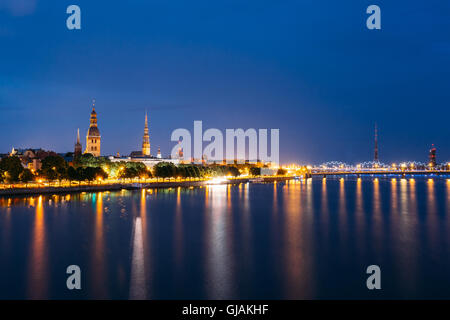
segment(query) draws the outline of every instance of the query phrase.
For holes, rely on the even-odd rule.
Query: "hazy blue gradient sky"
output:
[[[123,154],[139,149],[142,141],[144,113],[147,107],[149,113],[152,154],[160,145],[164,155],[171,151],[170,133],[178,127],[192,129],[194,120],[203,120],[203,128],[280,128],[280,162],[320,163],[329,160],[340,160],[354,163],[373,159],[373,124],[378,123],[381,160],[389,163],[407,160],[427,161],[427,153],[432,142],[438,146],[438,162],[450,160],[449,102],[450,98],[450,1],[321,1],[179,0],[118,1],[0,0],[0,152],[7,152],[13,147],[41,147],[61,152],[72,151],[77,127],[84,136],[88,128],[92,97],[96,99],[103,153],[110,154],[119,151]],[[82,12],[82,31],[69,31],[66,27],[66,7],[71,4],[80,5]],[[366,30],[366,7],[371,4],[380,5],[382,13],[382,31]]]

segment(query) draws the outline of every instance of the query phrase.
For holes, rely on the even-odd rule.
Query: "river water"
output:
[[[450,180],[445,177],[405,179],[381,176],[358,179],[354,177],[320,179],[263,184],[218,185],[190,188],[152,189],[133,191],[107,192],[13,198],[0,198],[0,299],[341,299],[450,298]],[[77,264],[81,270],[81,290],[68,290],[66,286],[66,267]],[[366,267],[377,264],[381,271],[381,290],[368,290],[366,286]]]

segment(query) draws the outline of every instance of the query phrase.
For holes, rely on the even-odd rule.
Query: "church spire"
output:
[[[79,128],[78,130],[77,128],[77,138],[74,150],[74,157],[78,157],[81,156],[82,152],[82,146],[80,142]]]
[[[142,147],[142,155],[145,156],[150,156],[150,141],[149,136],[148,121],[147,110],[145,113],[145,123],[143,140]]]
[[[148,129],[148,120],[147,111],[146,109],[145,116],[145,128]]]

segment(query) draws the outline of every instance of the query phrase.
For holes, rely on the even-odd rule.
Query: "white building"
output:
[[[179,159],[164,158],[144,157],[118,157],[110,156],[109,159],[112,162],[122,162],[120,161],[129,162],[141,162],[145,164],[148,168],[152,168],[157,164],[163,162],[167,162],[172,163],[175,165],[181,164]]]

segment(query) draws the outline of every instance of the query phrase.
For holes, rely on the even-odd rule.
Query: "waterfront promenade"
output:
[[[398,176],[403,178],[412,177],[416,175],[427,176],[431,178],[434,176],[446,176],[450,175],[450,171],[408,171],[404,172],[400,171],[346,171],[314,171],[308,174],[303,175],[269,176],[260,176],[256,177],[250,176],[242,177],[198,178],[186,179],[182,178],[150,179],[139,179],[127,181],[123,180],[112,180],[76,183],[72,182],[37,183],[23,184],[0,184],[0,197],[5,196],[20,196],[44,194],[78,193],[83,192],[116,191],[124,189],[127,190],[153,188],[158,188],[197,187],[209,185],[252,183],[256,182],[263,183],[276,182],[302,178],[309,178],[321,176],[324,178],[331,176],[355,176],[357,177],[370,175],[375,177]]]
[[[52,186],[50,185],[35,184],[27,186],[21,185],[12,185],[8,187],[0,188],[0,196],[18,196],[42,194],[76,193],[83,192],[116,191],[124,189],[129,190],[151,188],[165,188],[188,187],[196,187],[209,185],[228,184],[237,184],[251,182],[266,182],[283,181],[293,179],[293,176],[269,176],[260,178],[230,178],[194,179],[190,180],[184,179],[158,179],[149,179],[145,181],[135,182],[100,182],[88,184],[73,185],[68,183],[60,185],[56,184]]]

